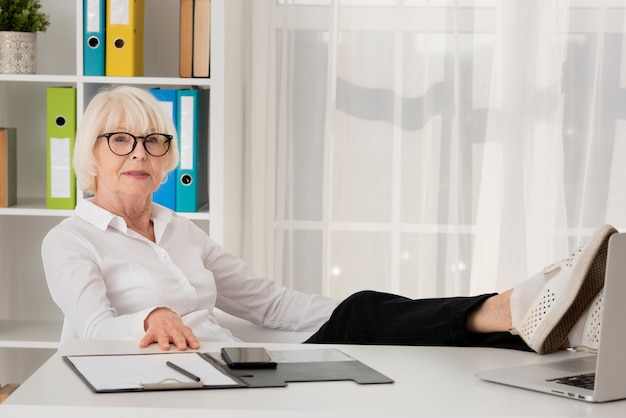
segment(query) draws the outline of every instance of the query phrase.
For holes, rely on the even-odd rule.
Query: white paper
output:
[[[194,380],[166,365],[167,360],[199,377],[204,386],[224,386],[237,385],[238,383],[230,377],[224,374],[197,353],[172,353],[170,354],[119,355],[69,356],[67,357],[90,384],[98,391],[107,391],[139,389],[146,385],[177,382],[184,383],[194,383]]]

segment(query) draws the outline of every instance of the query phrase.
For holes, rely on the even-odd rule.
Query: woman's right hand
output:
[[[196,349],[200,348],[200,344],[197,338],[189,327],[184,324],[179,316],[168,308],[161,307],[154,310],[147,316],[144,322],[145,335],[140,342],[139,347],[144,348],[153,343],[157,343],[162,350],[166,351],[170,349],[170,344],[172,344],[180,351],[185,351],[187,348]]]

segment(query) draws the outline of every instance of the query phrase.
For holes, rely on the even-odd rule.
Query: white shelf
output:
[[[4,208],[0,208],[0,216],[8,215],[21,216],[25,216],[68,217],[73,213],[73,210],[49,209],[46,208],[46,203],[45,198],[18,198],[18,202],[17,205]]]
[[[171,88],[196,86],[210,90],[211,109],[201,119],[209,128],[209,204],[194,213],[178,213],[192,220],[209,233],[216,242],[223,243],[224,235],[225,166],[224,162],[225,138],[239,132],[242,108],[236,98],[230,98],[229,103],[236,118],[226,123],[225,76],[226,0],[211,1],[211,78],[178,78],[178,25],[167,24],[178,17],[179,1],[151,0],[146,2],[146,38],[144,48],[144,68],[146,76],[134,77],[82,76],[82,16],[83,0],[64,1],[42,0],[44,11],[50,14],[52,23],[48,32],[37,34],[37,75],[0,75],[0,125],[18,128],[18,203],[14,206],[0,209],[0,317],[0,359],[0,382],[10,379],[20,383],[31,373],[23,365],[36,366],[40,363],[39,350],[30,350],[16,361],[12,356],[21,349],[57,349],[61,330],[60,311],[51,300],[45,281],[40,251],[41,241],[49,229],[62,219],[73,214],[73,210],[47,209],[45,201],[46,187],[46,90],[48,86],[69,85],[77,88],[77,116],[79,121],[87,104],[102,86],[124,84],[149,88],[156,87]],[[230,10],[237,11],[236,2],[229,1]],[[240,77],[231,83],[236,87]],[[230,25],[228,29],[232,34],[234,26]]]
[[[80,82],[95,84],[121,84],[144,85],[155,85],[186,86],[211,86],[211,79],[205,78],[186,78],[164,77],[127,77],[85,76],[80,76],[76,79]]]
[[[189,78],[167,77],[117,77],[95,76],[69,75],[22,74],[18,75],[10,74],[0,74],[0,81],[54,84],[74,84],[78,83],[97,84],[121,84],[144,85],[198,86],[207,87],[211,86],[211,78]]]
[[[52,349],[57,349],[59,345],[59,338],[61,334],[62,325],[62,321],[28,320],[0,320],[0,348],[29,348]]]
[[[210,218],[209,205],[205,205],[196,212],[176,212],[180,215],[188,218],[192,220],[209,220]]]
[[[53,209],[46,208],[46,203],[44,198],[19,198],[17,205],[4,208],[0,208],[0,216],[27,216],[50,217],[67,217],[73,215],[73,210]],[[178,214],[193,220],[210,220],[209,205],[205,205],[196,212],[178,212]]]
[[[0,81],[19,82],[25,82],[56,83],[66,83],[71,84],[76,83],[77,79],[76,75],[62,75],[24,74],[0,74]]]

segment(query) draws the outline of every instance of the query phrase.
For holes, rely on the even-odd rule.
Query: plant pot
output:
[[[0,31],[0,74],[34,74],[36,71],[36,32],[20,32]]]

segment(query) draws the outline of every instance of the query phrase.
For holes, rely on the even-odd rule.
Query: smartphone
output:
[[[270,354],[263,347],[225,347],[221,349],[221,354],[228,367],[234,369],[277,368],[277,363],[273,361]]]

